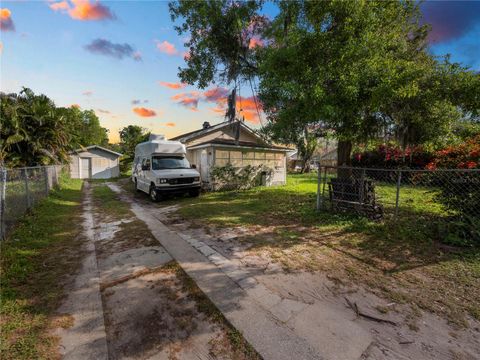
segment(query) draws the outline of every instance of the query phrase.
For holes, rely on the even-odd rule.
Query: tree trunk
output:
[[[341,140],[343,141],[338,141],[337,154],[337,166],[351,166],[351,160],[352,142],[349,140],[345,141]],[[349,169],[338,169],[337,174],[338,178],[349,177],[351,172]]]

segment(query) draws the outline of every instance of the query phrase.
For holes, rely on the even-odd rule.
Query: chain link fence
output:
[[[406,224],[416,223],[420,227],[435,226],[439,237],[449,237],[468,241],[472,239],[480,243],[480,169],[449,169],[427,170],[401,169],[366,168],[335,166],[321,166],[318,172],[317,209],[336,213],[345,212],[352,213],[381,221],[395,221]]]
[[[53,166],[42,166],[34,167],[14,168],[10,169],[6,168],[0,168],[0,239],[3,239],[13,227],[19,218],[43,198],[49,194],[50,190],[59,184],[59,177],[64,168],[61,164]]]

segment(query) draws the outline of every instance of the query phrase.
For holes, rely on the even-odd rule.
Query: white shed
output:
[[[106,179],[120,176],[119,159],[122,154],[116,152],[97,145],[92,145],[81,149],[77,149],[70,154],[70,174],[72,178],[95,179]]]

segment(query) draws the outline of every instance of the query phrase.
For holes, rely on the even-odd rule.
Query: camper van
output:
[[[132,171],[132,180],[134,183],[136,191],[142,191],[148,194],[152,201],[159,201],[167,194],[188,194],[193,197],[197,197],[200,192],[201,185],[199,172],[196,170],[194,165],[190,165],[186,157],[186,151],[185,147],[181,142],[175,141],[167,141],[163,135],[155,135],[151,134],[149,141],[138,144],[135,149],[135,154]]]

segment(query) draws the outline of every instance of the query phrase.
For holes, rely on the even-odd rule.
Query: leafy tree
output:
[[[185,44],[189,51],[189,55],[185,58],[187,66],[179,69],[179,77],[183,82],[203,88],[207,87],[210,83],[219,82],[226,84],[242,79],[247,79],[256,74],[255,53],[251,48],[250,41],[256,37],[259,37],[264,26],[267,22],[267,18],[258,14],[263,2],[254,0],[242,1],[221,0],[215,1],[195,1],[182,0],[174,2],[169,2],[169,7],[172,21],[182,20],[175,28],[179,35],[188,35],[189,39]]]
[[[0,93],[1,108],[0,147],[0,164],[4,164],[12,167],[17,166],[26,166],[55,164],[67,161],[69,151],[84,146],[95,144],[107,145],[108,141],[106,129],[101,127],[98,118],[92,110],[83,111],[77,108],[57,108],[52,100],[44,95],[36,95],[31,89],[25,88],[18,94],[10,94]]]
[[[10,94],[0,93],[0,117],[1,121],[0,134],[0,165],[19,166],[45,165],[59,163],[67,160],[70,140],[66,118],[58,117],[54,102],[44,95],[35,95],[32,90],[25,88],[18,94]]]
[[[72,148],[79,148],[83,146],[95,145],[108,146],[108,129],[101,127],[99,119],[93,110],[82,110],[77,107],[70,107],[68,108],[58,108],[57,111],[59,116],[66,119],[71,137],[71,144]]]
[[[472,117],[478,116],[480,99],[479,75],[447,60],[434,58],[427,50],[429,26],[420,24],[421,15],[417,1],[371,1],[359,2],[331,0],[327,1],[278,1],[278,15],[271,21],[258,21],[261,2],[243,1],[192,2],[181,1],[170,4],[172,20],[182,20],[177,29],[179,33],[191,35],[187,45],[191,52],[185,68],[180,69],[179,75],[182,81],[204,87],[215,81],[228,82],[238,78],[247,80],[256,75],[260,80],[260,96],[269,124],[268,133],[277,141],[308,144],[305,129],[321,127],[334,133],[338,140],[338,159],[340,164],[350,164],[353,144],[366,141],[385,133],[391,133],[404,145],[431,142],[448,134],[451,123],[469,112]],[[256,24],[255,32],[266,39],[264,48],[247,49],[243,34],[251,24]]]
[[[299,158],[302,159],[302,164],[301,173],[310,171],[309,163],[317,148],[319,139],[324,134],[318,126],[311,126],[305,125],[300,121],[298,121],[293,123],[293,124],[299,126],[295,128],[293,127],[291,122],[286,122],[282,123],[278,122],[274,124],[270,122],[260,131],[261,135],[268,139],[281,141],[282,143],[295,145],[298,151]]]
[[[136,125],[130,125],[120,130],[119,134],[120,136],[120,147],[125,157],[128,158],[133,159],[136,145],[140,143],[148,140],[150,133],[146,131],[146,129]]]

